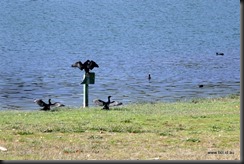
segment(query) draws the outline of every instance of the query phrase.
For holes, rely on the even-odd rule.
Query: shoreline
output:
[[[124,107],[129,106],[131,105],[136,104],[149,104],[166,103],[171,103],[184,102],[188,102],[201,101],[213,99],[218,99],[232,97],[236,97],[241,96],[240,93],[241,92],[236,92],[238,93],[234,93],[223,96],[206,97],[202,98],[195,98],[185,99],[173,101],[141,101],[130,103],[125,104],[120,107]],[[38,110],[42,108],[37,106],[37,108],[35,109],[24,109],[20,108],[16,109],[4,109],[6,108],[2,109],[0,107],[0,112],[3,111],[7,111],[11,110],[16,111],[40,111]],[[73,106],[67,106],[64,108],[75,109],[79,109],[83,107]],[[92,105],[91,105],[87,108],[96,108],[100,106]]]

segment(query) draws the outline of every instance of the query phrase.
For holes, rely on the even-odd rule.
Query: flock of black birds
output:
[[[88,60],[83,63],[80,61],[78,61],[71,65],[71,67],[79,68],[82,72],[84,70],[86,74],[89,74],[92,69],[96,67],[98,68],[99,67],[97,63],[92,60]],[[57,107],[64,107],[65,105],[59,102],[51,103],[51,99],[48,100],[48,103],[45,102],[41,99],[35,99],[34,102],[41,107],[44,107],[40,110],[48,111],[52,109],[50,108]],[[108,96],[108,101],[106,102],[102,100],[98,99],[93,100],[93,101],[96,105],[103,106],[103,108],[101,109],[109,110],[109,107],[113,106],[117,106],[122,105],[122,103],[117,101],[112,101],[109,99],[113,96]]]
[[[86,74],[89,74],[92,69],[96,67],[99,68],[98,64],[92,60],[87,60],[83,63],[80,61],[78,61],[71,65],[71,67],[79,68],[82,72],[84,70]],[[122,105],[122,103],[117,101],[112,101],[109,99],[113,96],[108,96],[108,101],[104,101],[100,99],[97,99],[93,100],[94,104],[101,106],[103,106],[103,108],[101,109],[109,110],[109,107]],[[46,103],[41,99],[36,99],[33,101],[41,107],[43,107],[41,110],[47,111],[51,109],[51,107],[62,107],[66,105],[60,103],[60,102],[51,103],[51,99],[49,99],[48,103]],[[217,55],[223,56],[225,54],[221,52],[216,52],[216,56]],[[203,88],[204,86],[203,84],[199,84],[198,86],[199,88]],[[151,78],[151,74],[148,74],[148,79],[150,82]]]

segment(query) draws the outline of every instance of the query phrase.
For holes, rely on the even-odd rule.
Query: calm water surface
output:
[[[95,84],[89,85],[89,105],[93,106],[92,100],[98,98],[106,100],[108,95],[113,95],[112,99],[120,101],[126,104],[138,102],[154,102],[158,101],[167,102],[182,100],[188,100],[194,98],[217,97],[240,92],[240,2],[231,0],[209,0],[205,1],[179,0],[73,0],[67,1],[51,0],[0,0],[0,109],[38,110],[40,108],[32,101],[38,97],[46,101],[51,98],[55,101],[59,101],[71,107],[80,107],[83,103],[83,87],[81,83],[83,76],[83,72],[70,66],[75,62],[79,61],[94,60],[100,66],[92,70],[96,75]],[[216,56],[215,52],[223,52],[225,56]],[[152,78],[149,82],[147,77],[150,72]],[[198,84],[203,84],[204,88],[199,88]]]

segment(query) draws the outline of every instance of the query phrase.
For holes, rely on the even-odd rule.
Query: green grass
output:
[[[0,146],[7,148],[7,151],[0,151],[0,160],[7,160],[88,160],[92,159],[99,160],[172,160],[240,160],[240,96],[236,95],[232,95],[224,98],[202,99],[196,99],[188,102],[164,103],[155,103],[151,104],[147,103],[129,105],[113,108],[108,111],[96,107],[71,109],[69,108],[62,108],[52,111],[24,111],[8,110],[0,111]],[[228,152],[223,154],[217,152]]]

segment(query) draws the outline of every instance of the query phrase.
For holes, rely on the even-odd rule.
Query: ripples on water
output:
[[[89,85],[89,103],[92,107],[92,100],[98,98],[106,100],[108,95],[113,95],[112,99],[121,101],[125,104],[137,102],[174,101],[196,98],[221,96],[240,92],[240,23],[239,2],[224,0],[220,2],[216,1],[192,1],[188,0],[176,1],[131,1],[72,1],[8,1],[0,1],[0,19],[0,56],[2,61],[0,67],[0,109],[20,109],[35,110],[40,108],[33,103],[34,98],[41,98],[46,101],[51,98],[55,101],[59,101],[71,107],[81,107],[83,102],[83,87],[80,83],[84,74],[79,69],[71,68],[71,64],[79,60],[83,62],[89,58],[99,63],[99,68],[93,68],[96,75],[95,85]],[[225,52],[225,56],[215,56],[216,51]],[[150,72],[152,78],[149,82],[147,77]],[[199,88],[198,84],[203,84],[204,88]]]

